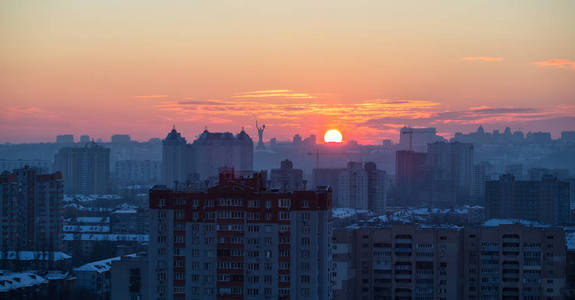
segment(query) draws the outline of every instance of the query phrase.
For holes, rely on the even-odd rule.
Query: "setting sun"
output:
[[[330,130],[329,130],[325,133],[324,138],[325,143],[332,143],[330,142],[341,143],[342,141],[342,134],[338,130],[332,129]]]

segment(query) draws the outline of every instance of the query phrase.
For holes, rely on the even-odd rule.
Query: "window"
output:
[[[279,207],[282,208],[289,208],[290,206],[290,199],[279,199]]]
[[[272,206],[272,201],[270,200],[266,200],[265,206],[266,204],[266,209],[270,209]]]
[[[290,218],[290,213],[286,211],[280,211],[279,214],[279,220],[289,220]]]
[[[248,207],[251,208],[258,208],[259,206],[259,201],[257,200],[249,200],[248,203]]]
[[[302,205],[303,208],[309,208],[310,206],[310,204],[308,200],[303,200]]]
[[[178,209],[177,211],[176,209],[175,215],[175,219],[178,220],[184,220],[185,218],[185,211],[182,209]]]

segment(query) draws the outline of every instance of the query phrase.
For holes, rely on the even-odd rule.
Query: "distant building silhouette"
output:
[[[6,257],[8,251],[45,251],[49,254],[62,249],[62,216],[63,186],[62,175],[58,172],[51,174],[38,174],[37,169],[27,167],[21,169],[17,169],[12,172],[5,172],[0,175],[0,205],[2,213],[0,215],[0,256]]]
[[[400,129],[399,150],[409,150],[423,152],[427,151],[427,144],[445,140],[444,138],[436,134],[436,128],[418,128],[404,127]]]
[[[187,178],[187,173],[190,172],[191,150],[188,146],[185,138],[182,137],[180,133],[176,131],[175,126],[163,141],[162,156],[162,182],[166,185],[171,186],[176,182],[185,182]]]
[[[562,131],[561,134],[561,140],[564,142],[575,142],[575,131]]]
[[[64,135],[57,135],[56,138],[56,143],[59,144],[73,144],[74,142],[74,135],[68,134]]]
[[[377,213],[383,213],[386,207],[387,203],[388,180],[386,172],[382,170],[377,169],[377,165],[373,162],[368,162],[364,164],[364,168],[367,174],[367,208]]]
[[[341,208],[369,209],[378,212],[382,211],[385,208],[387,199],[386,195],[387,191],[387,177],[385,172],[378,169],[375,163],[369,162],[364,165],[359,162],[348,162],[346,168],[315,168],[312,172],[314,186],[330,186],[333,190],[334,207]]]
[[[118,144],[126,144],[131,142],[131,138],[130,135],[124,134],[117,134],[111,136],[111,143]]]
[[[488,218],[518,218],[536,221],[546,224],[554,224],[563,225],[571,223],[570,208],[570,187],[569,182],[563,182],[552,176],[545,176],[541,179],[536,181],[516,181],[512,174],[502,175],[498,180],[486,181],[486,202]]]
[[[206,130],[192,143],[194,161],[192,165],[201,178],[218,177],[220,168],[232,168],[240,173],[251,172],[253,169],[253,159],[254,145],[252,140],[247,133],[243,130],[235,136],[229,132],[220,133],[216,132],[213,133]]]
[[[156,184],[160,183],[161,173],[161,161],[139,160],[120,160],[115,163],[114,179],[124,183],[138,183],[143,184],[156,183]]]
[[[538,181],[542,179],[544,176],[548,176],[550,175],[556,177],[560,180],[562,180],[566,179],[570,177],[569,170],[567,169],[558,169],[538,168],[532,168],[528,169],[527,174],[528,180],[534,181]]]
[[[273,190],[278,190],[281,192],[289,192],[305,190],[305,182],[303,179],[303,171],[300,169],[293,169],[293,163],[289,160],[282,160],[280,169],[272,169],[270,175],[270,188]]]
[[[162,160],[162,180],[165,185],[173,186],[175,182],[184,183],[190,180],[205,179],[211,178],[217,180],[220,168],[230,168],[235,170],[239,174],[253,171],[253,154],[254,148],[253,141],[244,130],[235,136],[229,132],[220,133],[204,130],[193,143],[188,144],[178,131],[174,128],[163,141]]]
[[[362,209],[368,209],[368,176],[361,163],[357,162],[349,162],[346,169],[341,170],[339,174],[338,194],[339,207]]]
[[[340,178],[340,174],[343,169],[329,168],[314,168],[312,171],[313,185],[314,187],[321,186],[331,186],[332,190],[333,207],[344,207],[342,202],[340,200],[339,186]]]
[[[87,135],[81,135],[80,138],[79,143],[82,144],[86,144],[90,142],[90,137]]]
[[[55,160],[54,169],[61,172],[65,183],[63,191],[67,194],[105,194],[109,192],[110,168],[110,149],[101,146],[93,142],[91,142],[82,147],[69,147],[61,148],[55,156]]]
[[[431,202],[434,207],[449,207],[458,204],[465,204],[470,200],[474,155],[474,149],[473,144],[454,142],[450,143],[442,142],[437,142],[428,145],[427,157],[430,174]]]
[[[429,202],[428,187],[428,170],[426,165],[427,161],[427,155],[426,153],[403,150],[403,151],[396,151],[395,170],[395,205],[402,206],[416,206]]]

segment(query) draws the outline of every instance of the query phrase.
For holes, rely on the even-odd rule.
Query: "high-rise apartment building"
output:
[[[56,143],[59,144],[73,144],[74,142],[74,135],[70,134],[66,134],[64,135],[57,135],[56,138]]]
[[[126,144],[131,142],[131,138],[130,135],[126,134],[117,134],[111,136],[111,143],[120,144]]]
[[[571,191],[569,182],[559,180],[555,177],[551,176],[544,176],[540,181],[517,181],[514,176],[510,174],[500,176],[499,180],[486,181],[486,201],[487,213],[489,218],[518,218],[536,221],[546,224],[560,224],[564,225],[571,223],[570,210],[570,195]]]
[[[515,221],[494,219],[486,222],[485,226],[473,228],[465,228],[463,238],[463,295],[462,299],[563,299],[563,289],[565,285],[566,251],[565,232],[559,227],[523,225]]]
[[[192,143],[194,161],[193,165],[200,178],[217,177],[221,168],[232,168],[241,173],[249,172],[253,171],[253,155],[254,149],[252,140],[243,129],[239,134],[235,135],[229,132],[222,133],[205,131]]]
[[[342,208],[369,209],[375,211],[382,211],[386,205],[387,183],[387,177],[385,172],[377,169],[376,163],[369,162],[364,165],[359,162],[349,162],[346,168],[341,169],[337,168],[317,168],[312,170],[313,184],[316,186],[330,186],[333,190],[333,199],[334,207]]]
[[[563,291],[566,284],[566,243],[564,231],[560,227],[538,226],[526,221],[493,219],[480,226],[465,227],[404,224],[356,225],[334,230],[333,249],[334,299],[428,299],[432,300],[465,299],[563,299]]]
[[[437,135],[436,128],[418,128],[404,127],[400,129],[399,149],[404,150],[408,150],[422,152],[427,150],[427,144],[436,142],[441,141],[445,141],[443,137]]]
[[[127,183],[160,183],[161,165],[161,161],[141,160],[122,160],[115,163],[115,167],[114,178],[120,182]]]
[[[367,199],[368,203],[367,204],[367,208],[377,213],[383,213],[386,207],[387,202],[388,180],[386,172],[382,170],[377,169],[376,163],[372,162],[368,162],[364,164],[364,168],[367,174]]]
[[[460,278],[462,269],[460,255],[462,229],[455,227],[420,227],[414,224],[398,224],[379,227],[353,227],[334,231],[333,251],[334,277],[334,299],[461,299],[462,291],[460,285]]]
[[[234,169],[240,173],[253,171],[253,141],[244,130],[234,136],[231,132],[219,133],[215,133],[204,130],[193,143],[189,144],[174,127],[163,142],[162,167],[162,173],[163,183],[169,186],[173,186],[175,182],[184,183],[191,179],[204,179],[217,178],[220,170],[224,168]]]
[[[106,194],[109,190],[110,164],[110,149],[101,146],[93,142],[80,147],[68,147],[60,149],[55,158],[54,170],[61,172],[65,183],[63,191],[67,194]]]
[[[189,162],[190,150],[185,139],[174,127],[163,141],[162,156],[162,183],[168,186],[172,186],[176,182],[185,182],[188,177],[188,172],[191,172]]]
[[[38,174],[36,169],[27,167],[21,169],[17,169],[12,172],[5,172],[0,175],[0,222],[0,249],[6,257],[9,251],[45,251],[51,254],[62,249],[62,217],[61,212],[63,196],[63,181],[60,173],[46,174]]]
[[[483,205],[485,194],[485,183],[488,179],[487,174],[487,166],[484,164],[478,164],[474,165],[473,164],[472,175],[470,193],[470,199],[473,204],[478,204]]]
[[[344,169],[339,173],[338,200],[338,207],[362,209],[368,209],[368,176],[366,170],[362,167],[362,163],[358,162],[349,162],[346,169]]]
[[[303,191],[288,193],[266,191],[264,179],[258,173],[249,178],[236,178],[231,171],[220,175],[219,184],[205,193],[176,192],[158,185],[150,191],[151,226],[149,252],[149,263],[151,291],[155,299],[331,299],[331,234],[330,230],[331,190]]]
[[[449,207],[458,204],[465,204],[470,200],[474,155],[473,144],[456,142],[448,143],[442,142],[428,144],[428,150],[427,157],[430,174],[431,204],[436,207]]]
[[[282,160],[280,169],[272,169],[270,175],[270,188],[279,190],[281,192],[290,192],[302,190],[305,190],[305,182],[303,179],[303,170],[299,169],[293,169],[293,163],[289,160]]]
[[[428,179],[428,172],[426,164],[427,154],[422,152],[406,151],[396,151],[395,172],[395,182],[396,188],[395,199],[396,205],[403,206],[413,206],[429,202],[427,181]]]

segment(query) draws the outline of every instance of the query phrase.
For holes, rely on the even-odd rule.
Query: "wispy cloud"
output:
[[[315,97],[307,93],[295,92],[291,90],[281,90],[269,90],[253,91],[241,93],[233,96],[233,98],[277,98],[298,99],[311,99]]]
[[[135,98],[147,99],[150,98],[165,98],[169,97],[169,95],[157,94],[154,94],[150,95],[143,95],[135,96]]]
[[[533,63],[535,64],[542,67],[551,67],[556,68],[567,69],[565,68],[575,69],[575,61],[573,61],[566,59],[549,59],[551,60],[539,61]]]
[[[461,58],[461,60],[466,61],[481,61],[490,62],[503,61],[504,59],[503,57],[499,57],[481,56],[478,56],[474,57],[465,57]]]

